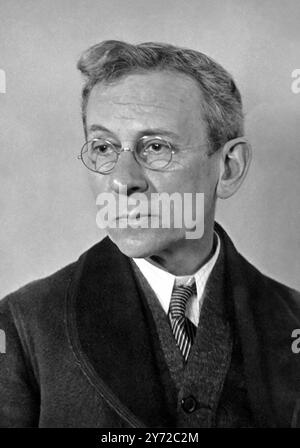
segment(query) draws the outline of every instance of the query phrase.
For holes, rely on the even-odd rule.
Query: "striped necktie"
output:
[[[192,295],[196,294],[196,286],[195,282],[189,286],[185,285],[181,285],[174,288],[172,293],[168,315],[170,320],[171,326],[176,342],[182,353],[185,362],[187,361],[190,350],[193,343],[197,328],[185,315],[186,305],[189,299]]]

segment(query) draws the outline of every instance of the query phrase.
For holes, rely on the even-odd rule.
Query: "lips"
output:
[[[156,215],[146,214],[142,214],[136,211],[132,211],[132,212],[126,215],[120,215],[114,220],[114,224],[118,227],[123,228],[133,227],[131,228],[159,228],[159,217]]]
[[[144,215],[146,214],[135,213],[131,213],[127,215],[122,215],[115,218],[114,222],[126,221],[130,223],[130,222],[134,222],[144,220],[150,220],[159,217],[150,214]]]
[[[140,214],[142,213],[135,211],[133,211],[127,214],[123,215],[121,215],[116,217],[115,220],[127,219],[128,220],[136,219],[147,218],[151,216],[150,214]]]

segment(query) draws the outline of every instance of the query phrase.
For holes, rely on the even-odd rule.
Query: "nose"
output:
[[[136,161],[132,152],[127,151],[121,153],[115,166],[111,174],[110,173],[109,183],[110,189],[116,193],[121,194],[125,194],[129,196],[134,193],[143,192],[148,189],[148,183],[142,167]]]

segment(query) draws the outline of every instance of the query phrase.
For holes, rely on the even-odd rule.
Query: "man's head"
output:
[[[184,74],[193,79],[197,83],[202,94],[201,112],[207,128],[207,134],[213,150],[217,150],[221,146],[230,140],[244,135],[243,113],[241,95],[231,75],[220,65],[212,59],[200,52],[171,45],[151,42],[134,45],[119,41],[110,40],[102,42],[91,47],[82,55],[77,65],[78,68],[86,78],[82,94],[82,115],[84,127],[86,133],[86,109],[90,93],[96,84],[101,83],[108,85],[116,82],[129,74],[165,71]]]
[[[117,149],[126,148],[119,156],[115,167],[107,174],[91,172],[92,183],[96,196],[101,192],[112,193],[117,199],[124,194],[133,197],[142,192],[151,200],[152,193],[178,193],[182,196],[186,193],[204,193],[204,236],[200,241],[186,240],[184,228],[158,229],[108,228],[108,234],[124,253],[132,257],[170,256],[177,252],[190,256],[193,251],[205,253],[211,244],[216,198],[232,196],[242,181],[247,170],[249,157],[239,139],[243,134],[242,108],[240,95],[230,75],[220,66],[203,54],[190,50],[181,49],[173,46],[153,43],[134,46],[122,42],[108,41],[90,48],[80,59],[78,66],[87,79],[83,91],[82,111],[86,140],[102,139],[111,142]],[[127,148],[135,148],[144,136],[156,137],[166,140],[172,149],[172,160],[166,169],[153,170],[139,162]],[[151,152],[156,150],[151,143]]]

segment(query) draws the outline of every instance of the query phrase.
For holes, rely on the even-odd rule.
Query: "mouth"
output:
[[[130,227],[131,225],[133,226],[139,224],[137,223],[142,223],[147,227],[151,228],[152,226],[157,228],[157,224],[154,223],[158,222],[158,218],[159,219],[158,215],[148,214],[141,214],[140,212],[136,213],[137,212],[133,212],[126,214],[117,216],[113,221],[113,222],[117,224],[117,225],[122,223],[123,225],[126,224]]]
[[[154,217],[154,215],[148,214],[144,214],[132,212],[132,213],[117,216],[114,220],[116,221],[125,220],[129,220],[127,221],[133,220],[137,220],[146,218],[148,219],[152,217]]]

